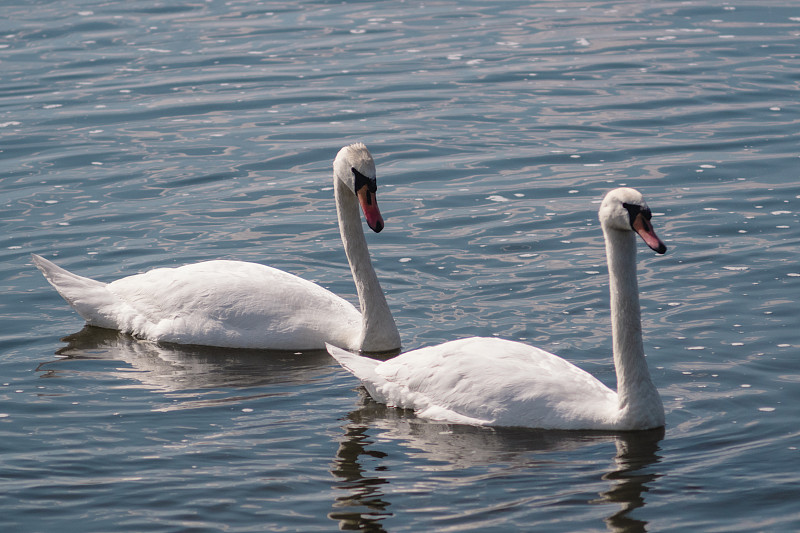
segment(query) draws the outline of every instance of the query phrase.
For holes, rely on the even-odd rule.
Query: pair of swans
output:
[[[298,277],[264,265],[235,261],[211,261],[175,268],[161,268],[105,284],[71,273],[36,255],[32,258],[45,277],[89,324],[119,330],[156,341],[244,348],[309,349],[325,347],[340,364],[360,379],[374,400],[396,407],[414,409],[420,417],[448,422],[478,425],[517,426],[549,429],[640,430],[664,426],[664,409],[658,392],[651,380],[643,350],[636,270],[636,233],[656,252],[663,255],[667,248],[652,229],[650,211],[638,190],[627,188],[614,189],[605,196],[599,212],[606,248],[610,279],[613,358],[617,375],[616,393],[586,372],[559,357],[533,346],[501,339],[472,337],[411,351],[383,362],[351,352],[382,352],[400,349],[400,337],[371,263],[358,212],[358,202],[371,229],[379,233],[384,226],[375,195],[377,187],[374,161],[366,147],[359,143],[342,148],[334,161],[334,189],[341,236],[356,286],[361,312],[335,294]]]

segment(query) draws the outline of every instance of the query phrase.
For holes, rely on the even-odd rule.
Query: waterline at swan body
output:
[[[359,213],[359,204],[372,231],[379,232],[385,227],[375,196],[377,188],[374,160],[365,145],[358,143],[341,149],[334,161],[334,188],[340,232],[359,298],[360,311],[344,299],[309,281],[277,269],[256,263],[224,260],[209,261],[175,268],[161,268],[108,283],[104,283],[73,274],[38,256],[33,256],[34,263],[68,303],[91,325],[118,330],[155,341],[228,347],[285,350],[322,349],[327,342],[366,352],[392,351],[400,348],[400,337],[370,259]]]
[[[471,337],[411,351],[384,362],[361,356],[328,344],[328,351],[345,368],[358,377],[374,400],[391,406],[413,409],[420,417],[453,423],[573,430],[644,430],[663,426],[665,422],[663,404],[650,376],[643,350],[636,269],[636,234],[640,235],[647,245],[659,254],[666,253],[666,247],[653,230],[650,211],[639,192],[628,187],[608,192],[601,205],[599,215],[605,239],[610,280],[612,351],[617,377],[617,391],[612,390],[588,373],[554,354],[526,344],[494,338]]]

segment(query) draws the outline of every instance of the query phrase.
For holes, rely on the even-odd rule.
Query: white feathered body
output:
[[[343,366],[360,379],[374,400],[391,406],[415,410],[419,417],[452,423],[479,425],[527,427],[550,429],[620,429],[618,395],[587,372],[555,355],[535,347],[503,339],[472,337],[412,351],[383,362],[351,353],[329,345],[328,350]]]
[[[666,253],[666,246],[656,235],[650,222],[652,214],[638,190],[620,187],[608,193],[601,204],[599,215],[604,235],[609,272],[612,348],[618,391],[613,391],[594,377],[558,356],[526,344],[494,338],[469,338],[411,351],[384,362],[378,362],[328,345],[328,351],[346,368],[361,380],[375,400],[393,406],[412,409],[421,417],[456,423],[574,430],[645,430],[663,426],[665,421],[663,404],[649,373],[643,348],[639,296],[636,272],[636,243],[634,235],[639,234],[650,248],[660,254]]]
[[[48,280],[77,312],[91,325],[119,330],[149,340],[178,343],[241,348],[266,348],[279,350],[322,349],[335,338],[350,349],[358,349],[362,322],[361,313],[350,303],[316,284],[280,270],[256,263],[224,260],[209,261],[173,268],[160,268],[120,279],[107,284],[73,274],[38,256],[33,259]]]

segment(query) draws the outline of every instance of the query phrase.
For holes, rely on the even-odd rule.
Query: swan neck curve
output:
[[[361,351],[376,352],[393,350],[400,347],[400,336],[371,261],[359,213],[359,205],[356,196],[341,179],[334,177],[334,191],[340,234],[356,287],[362,316],[362,328],[357,341]]]
[[[617,378],[617,390],[621,417],[630,419],[632,424],[654,427],[663,424],[663,406],[658,392],[651,379],[643,348],[641,318],[636,262],[636,240],[633,232],[604,228],[609,276],[613,355]]]

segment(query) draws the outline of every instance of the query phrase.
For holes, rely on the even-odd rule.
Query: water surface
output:
[[[800,528],[799,450],[800,182],[797,175],[800,10],[781,2],[295,2],[211,1],[187,3],[40,0],[0,6],[0,254],[0,526],[7,531],[420,531],[787,531]],[[32,266],[28,254],[39,253],[73,271],[105,281],[149,269],[220,257],[263,262],[311,279],[354,301],[354,289],[337,233],[329,165],[342,144],[365,141],[376,158],[385,231],[366,237],[407,350],[476,334],[525,341],[559,354],[613,386],[605,256],[596,212],[604,192],[621,184],[641,189],[653,210],[655,227],[670,249],[663,258],[641,249],[639,262],[645,348],[668,415],[665,431],[613,434],[477,428],[432,423],[370,402],[353,378],[324,353],[288,354],[157,345],[85,326]]]

